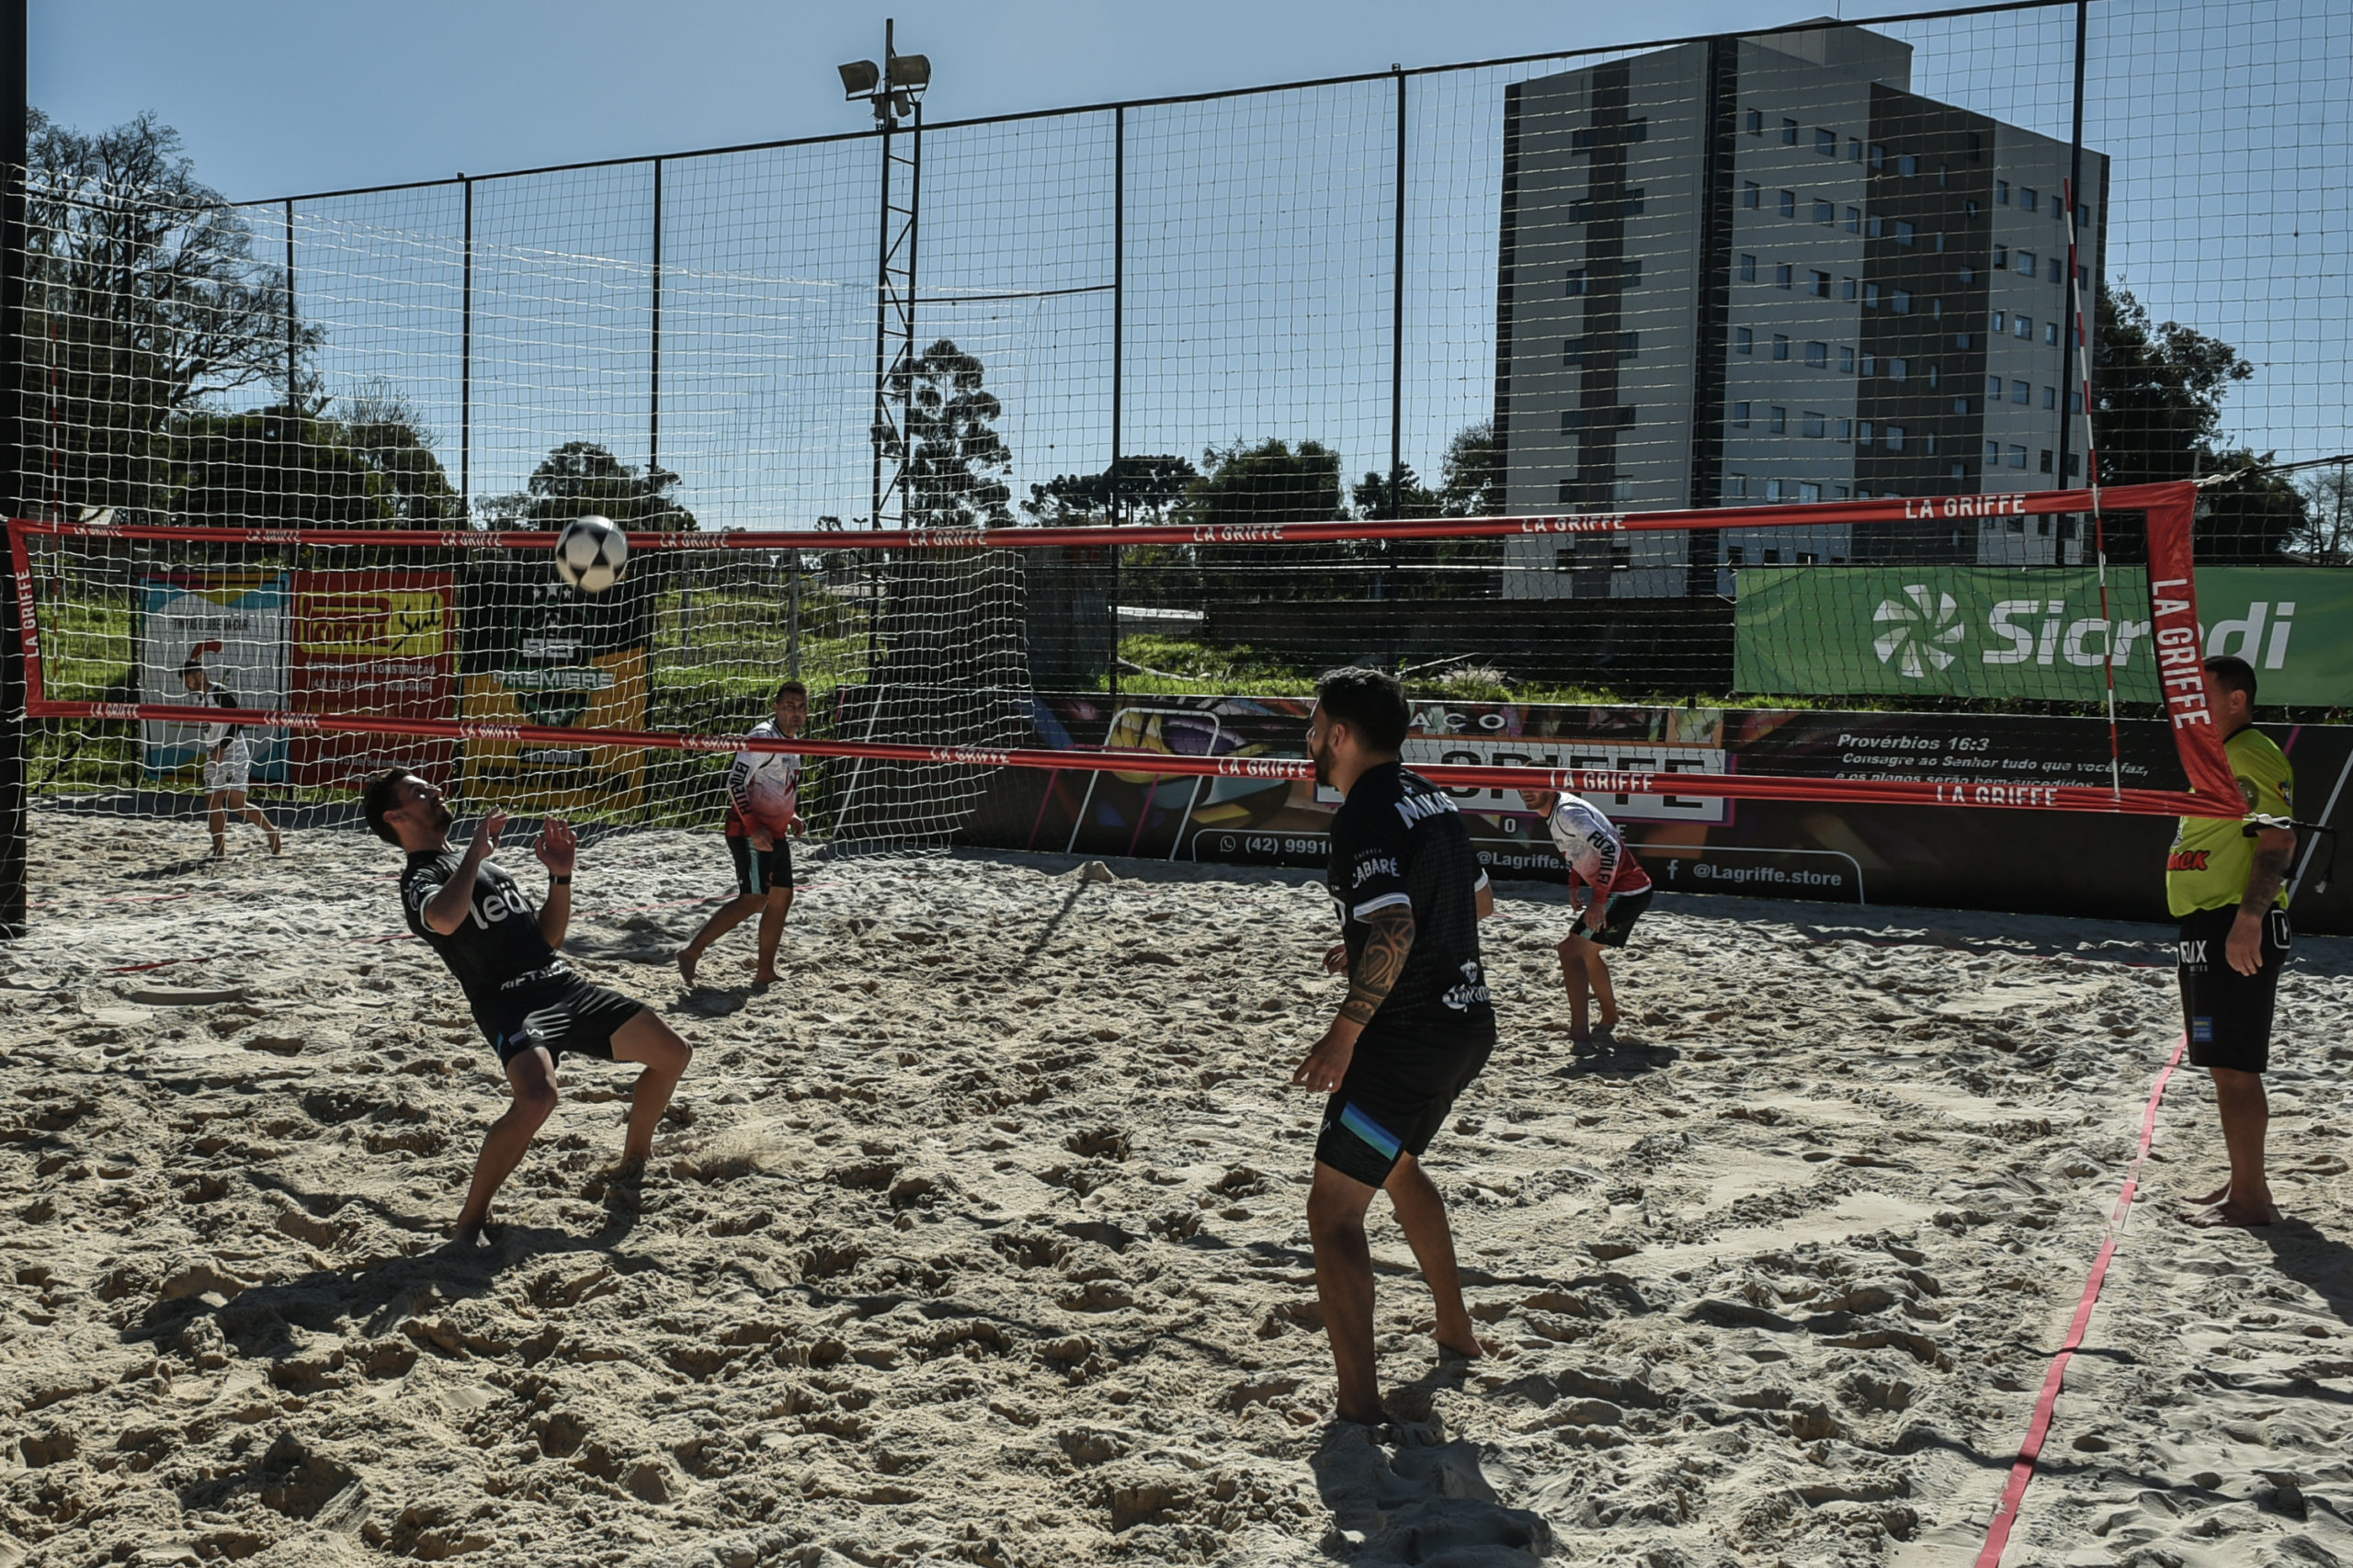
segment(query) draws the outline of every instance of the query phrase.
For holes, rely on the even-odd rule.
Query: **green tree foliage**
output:
[[[906,428],[886,452],[886,460],[904,460],[906,517],[910,528],[1008,527],[1013,523],[1010,488],[1005,478],[1012,467],[1009,451],[994,426],[1003,414],[1000,401],[984,388],[984,369],[979,358],[942,337],[892,379],[891,395],[904,402]]]
[[[1338,453],[1313,440],[1300,442],[1296,450],[1278,437],[1247,448],[1238,441],[1229,448],[1204,450],[1201,475],[1188,485],[1183,506],[1188,520],[1198,527],[1234,527],[1330,520],[1343,517]]]
[[[456,525],[463,517],[462,504],[435,452],[420,414],[400,391],[381,381],[342,400],[340,417],[346,441],[382,476],[390,502],[403,525],[428,529]]]
[[[2272,460],[2245,449],[2223,449],[2218,442],[2223,400],[2233,383],[2249,379],[2255,369],[2233,346],[2179,323],[2152,324],[2145,309],[2129,290],[2103,290],[2097,299],[2098,337],[2094,352],[2094,430],[2103,483],[2124,484],[2169,481],[2244,470]],[[2200,559],[2214,562],[2273,561],[2307,523],[2302,494],[2281,475],[2251,474],[2213,484],[2201,494],[2194,544]]]
[[[1499,517],[1505,514],[1505,474],[1502,450],[1491,422],[1481,422],[1460,430],[1450,441],[1444,457],[1438,499],[1438,515],[1449,517]]]
[[[174,425],[216,395],[259,385],[286,386],[290,295],[284,273],[254,258],[250,228],[218,192],[198,181],[176,132],[149,114],[95,135],[74,131],[34,109],[28,113],[28,232],[23,375],[28,426],[46,446],[28,464],[41,490],[20,499],[19,511],[116,509],[118,515],[163,514],[178,486]],[[315,328],[297,327],[292,339],[298,360],[320,341]]]
[[[1428,517],[1438,514],[1439,497],[1421,483],[1411,465],[1401,465],[1392,485],[1392,478],[1376,472],[1367,472],[1354,488],[1352,497],[1358,517],[1369,519],[1386,519]]]
[[[180,483],[172,506],[178,521],[194,526],[294,528],[389,527],[401,520],[384,477],[364,454],[351,447],[340,423],[289,410],[283,405],[241,415],[189,414],[178,421],[171,464]]]
[[[643,471],[622,463],[601,444],[574,440],[555,447],[532,473],[523,492],[486,498],[483,508],[492,527],[551,530],[580,516],[603,515],[629,532],[677,532],[693,530],[699,526],[692,513],[667,494],[678,483],[678,475],[655,464]]]
[[[2321,565],[2353,565],[2353,472],[2343,464],[2310,473],[2301,485],[2307,522],[2286,545],[2286,552],[2300,561]]]
[[[1035,524],[1041,526],[1075,526],[1108,523],[1115,518],[1132,525],[1165,522],[1200,473],[1186,458],[1170,455],[1135,455],[1120,458],[1099,474],[1060,475],[1047,484],[1031,484],[1029,497],[1020,507]]]

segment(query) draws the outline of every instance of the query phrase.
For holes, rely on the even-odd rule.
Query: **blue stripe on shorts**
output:
[[[1379,1153],[1384,1159],[1394,1160],[1403,1147],[1399,1140],[1351,1102],[1343,1107],[1339,1119],[1340,1125]]]

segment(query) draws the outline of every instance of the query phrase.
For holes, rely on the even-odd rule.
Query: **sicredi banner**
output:
[[[2096,569],[1922,566],[1909,567],[1763,567],[1740,570],[1735,623],[1735,688],[1745,691],[1821,695],[1947,696],[2099,701],[2106,691],[2106,663],[2112,642],[2119,699],[2151,703],[2161,699],[2145,574],[2110,569],[2105,615]],[[2213,567],[2198,572],[2197,590],[2207,655],[2235,654],[2256,667],[2263,704],[2320,707],[2353,704],[2353,572],[2314,568]]]

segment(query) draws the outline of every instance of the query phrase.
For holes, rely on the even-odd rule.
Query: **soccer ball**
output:
[[[628,550],[625,535],[611,520],[600,516],[585,516],[570,521],[563,528],[553,551],[556,574],[567,584],[585,594],[600,594],[613,585],[623,574]]]

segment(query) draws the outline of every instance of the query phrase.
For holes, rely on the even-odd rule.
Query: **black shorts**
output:
[[[1316,1160],[1367,1186],[1379,1187],[1385,1182],[1402,1150],[1420,1159],[1461,1094],[1486,1064],[1494,1044],[1492,1037],[1449,1040],[1361,1037],[1339,1090],[1329,1098],[1316,1150]]]
[[[611,1036],[643,1008],[642,1003],[574,976],[550,983],[533,986],[504,998],[494,1013],[478,1019],[498,1055],[503,1069],[517,1055],[541,1046],[559,1061],[566,1053],[613,1061]]]
[[[790,844],[784,837],[776,838],[770,850],[764,851],[755,848],[747,836],[730,836],[727,840],[734,866],[738,896],[764,895],[778,887],[789,891],[794,887]]]
[[[2263,920],[2260,969],[2253,977],[2242,974],[2226,960],[2226,944],[2239,910],[2234,906],[2196,912],[2180,919],[2177,963],[2188,1060],[2193,1065],[2260,1074],[2268,1068],[2279,975],[2292,947],[2292,932],[2287,911],[2273,907]]]
[[[1646,887],[1635,892],[1611,894],[1602,902],[1599,910],[1589,907],[1572,927],[1572,935],[1584,937],[1606,948],[1624,948],[1636,921],[1649,908],[1655,888]]]

